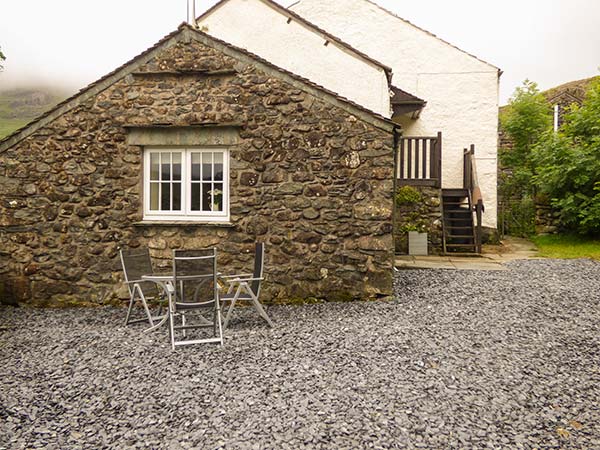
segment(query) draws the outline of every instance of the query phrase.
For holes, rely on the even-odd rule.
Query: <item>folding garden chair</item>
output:
[[[265,247],[264,243],[256,243],[255,250],[254,274],[243,274],[227,276],[219,276],[222,282],[229,284],[226,294],[220,295],[220,300],[223,306],[227,303],[229,304],[223,327],[225,330],[229,323],[234,307],[239,300],[250,301],[261,317],[272,327],[274,326],[272,322],[259,300],[261,285],[263,278]]]
[[[173,281],[175,289],[175,295],[170,297],[169,312],[169,324],[171,343],[173,350],[178,346],[206,343],[216,343],[223,344],[223,340],[217,278],[216,248],[202,250],[175,250],[173,258]],[[198,330],[212,328],[211,336],[198,336]],[[187,336],[191,330],[196,330],[194,337]],[[210,320],[205,317],[206,313],[213,316]],[[181,324],[176,324],[179,318]]]
[[[159,306],[159,316],[152,316],[148,304],[148,300],[155,300],[162,301],[164,298],[164,294],[154,282],[142,279],[142,275],[149,275],[153,274],[152,264],[150,254],[148,248],[140,248],[138,249],[120,250],[120,257],[124,274],[125,281],[130,295],[130,299],[125,322],[126,325],[147,321],[151,326],[145,331],[152,330],[155,326],[154,321],[164,317],[160,316],[162,309],[162,305]],[[132,319],[132,315],[134,304],[138,299],[144,311],[145,317],[136,319]]]

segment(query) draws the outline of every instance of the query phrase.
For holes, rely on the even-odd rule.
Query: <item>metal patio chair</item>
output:
[[[225,330],[227,328],[233,311],[236,304],[239,300],[251,302],[253,306],[261,317],[272,327],[274,326],[271,320],[259,300],[261,285],[263,279],[265,251],[265,243],[256,243],[255,249],[254,274],[242,274],[219,277],[222,282],[229,285],[226,294],[221,294],[220,299],[224,309],[227,302],[229,305],[223,327]]]
[[[175,289],[174,296],[170,297],[169,312],[169,326],[172,350],[179,346],[206,343],[218,343],[223,346],[223,339],[217,277],[217,253],[215,248],[200,250],[175,250],[173,258],[173,282]],[[212,336],[190,337],[188,332],[208,328],[212,328]],[[212,315],[211,320],[207,319],[204,315]],[[181,324],[176,324],[179,318]],[[182,339],[178,338],[181,333]]]
[[[145,331],[152,330],[155,326],[155,320],[161,319],[162,305],[159,305],[159,311],[157,317],[151,314],[148,302],[152,300],[159,301],[164,301],[164,294],[157,284],[151,281],[141,279],[143,275],[149,275],[153,274],[153,269],[150,254],[147,248],[119,250],[125,282],[129,291],[130,299],[127,313],[125,321],[126,325],[143,322],[147,321],[151,326]],[[132,312],[137,299],[143,308],[145,317],[136,319],[132,319]]]

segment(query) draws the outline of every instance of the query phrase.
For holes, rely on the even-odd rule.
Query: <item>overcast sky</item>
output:
[[[381,5],[459,47],[503,69],[504,74],[501,80],[501,103],[505,103],[516,87],[526,78],[536,81],[544,89],[569,81],[598,75],[600,63],[600,0],[594,0],[433,0],[375,0]],[[7,58],[0,76],[0,89],[32,81],[66,85],[71,90],[80,88],[107,73],[152,45],[186,19],[186,0],[0,0],[0,47]],[[197,0],[198,13],[213,5],[217,0]],[[279,0],[285,7],[292,1]]]

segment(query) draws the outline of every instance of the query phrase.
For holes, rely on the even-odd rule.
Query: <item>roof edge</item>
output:
[[[364,0],[367,2],[375,6],[381,10],[394,17],[425,33],[433,37],[447,45],[495,69],[498,71],[498,76],[501,76],[503,73],[502,69],[489,62],[482,59],[473,54],[468,52],[445,40],[441,38],[435,34],[417,25],[402,17],[382,6],[373,0]]]
[[[177,29],[164,37],[155,44],[109,73],[90,84],[25,125],[4,138],[0,140],[0,153],[2,153],[25,139],[54,120],[82,103],[90,97],[103,91],[147,62],[152,58],[154,53],[174,39],[178,40],[178,36],[190,35],[206,45],[216,44],[223,47],[219,50],[233,52],[248,59],[254,64],[258,63],[278,72],[290,82],[296,86],[301,85],[308,91],[314,90],[313,95],[324,93],[329,97],[328,102],[340,107],[350,114],[361,116],[364,120],[379,128],[389,131],[396,125],[389,119],[332,91],[309,80],[279,67],[260,57],[250,52],[209,35],[197,29],[186,23],[182,23]]]
[[[396,86],[392,85],[390,89],[394,95],[394,96],[399,95],[404,97],[404,99],[399,101],[398,100],[394,101],[392,96],[391,104],[421,104],[425,105],[427,103],[425,100],[418,97]]]
[[[393,69],[385,64],[375,59],[342,40],[340,37],[335,36],[291,10],[279,4],[272,0],[259,0],[271,7],[303,24],[308,27],[313,29],[315,32],[345,48],[371,64],[383,69],[388,79],[388,83],[391,83]],[[196,22],[210,15],[210,14],[230,0],[220,0],[202,14],[196,18]]]
[[[84,87],[71,96],[56,105],[52,108],[35,118],[27,124],[0,140],[0,153],[20,142],[53,120],[55,115],[60,116],[81,103],[76,101],[84,97],[86,98],[92,95],[98,94],[114,83],[128,74],[122,74],[129,68],[135,69],[136,63],[140,65],[146,63],[152,53],[172,39],[188,25],[185,23],[181,23],[178,28],[161,39],[155,44],[116,68],[112,71]]]

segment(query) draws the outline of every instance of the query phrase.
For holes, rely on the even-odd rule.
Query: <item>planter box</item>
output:
[[[418,256],[428,256],[428,234],[414,231],[409,231],[408,235],[408,239],[409,255]]]

